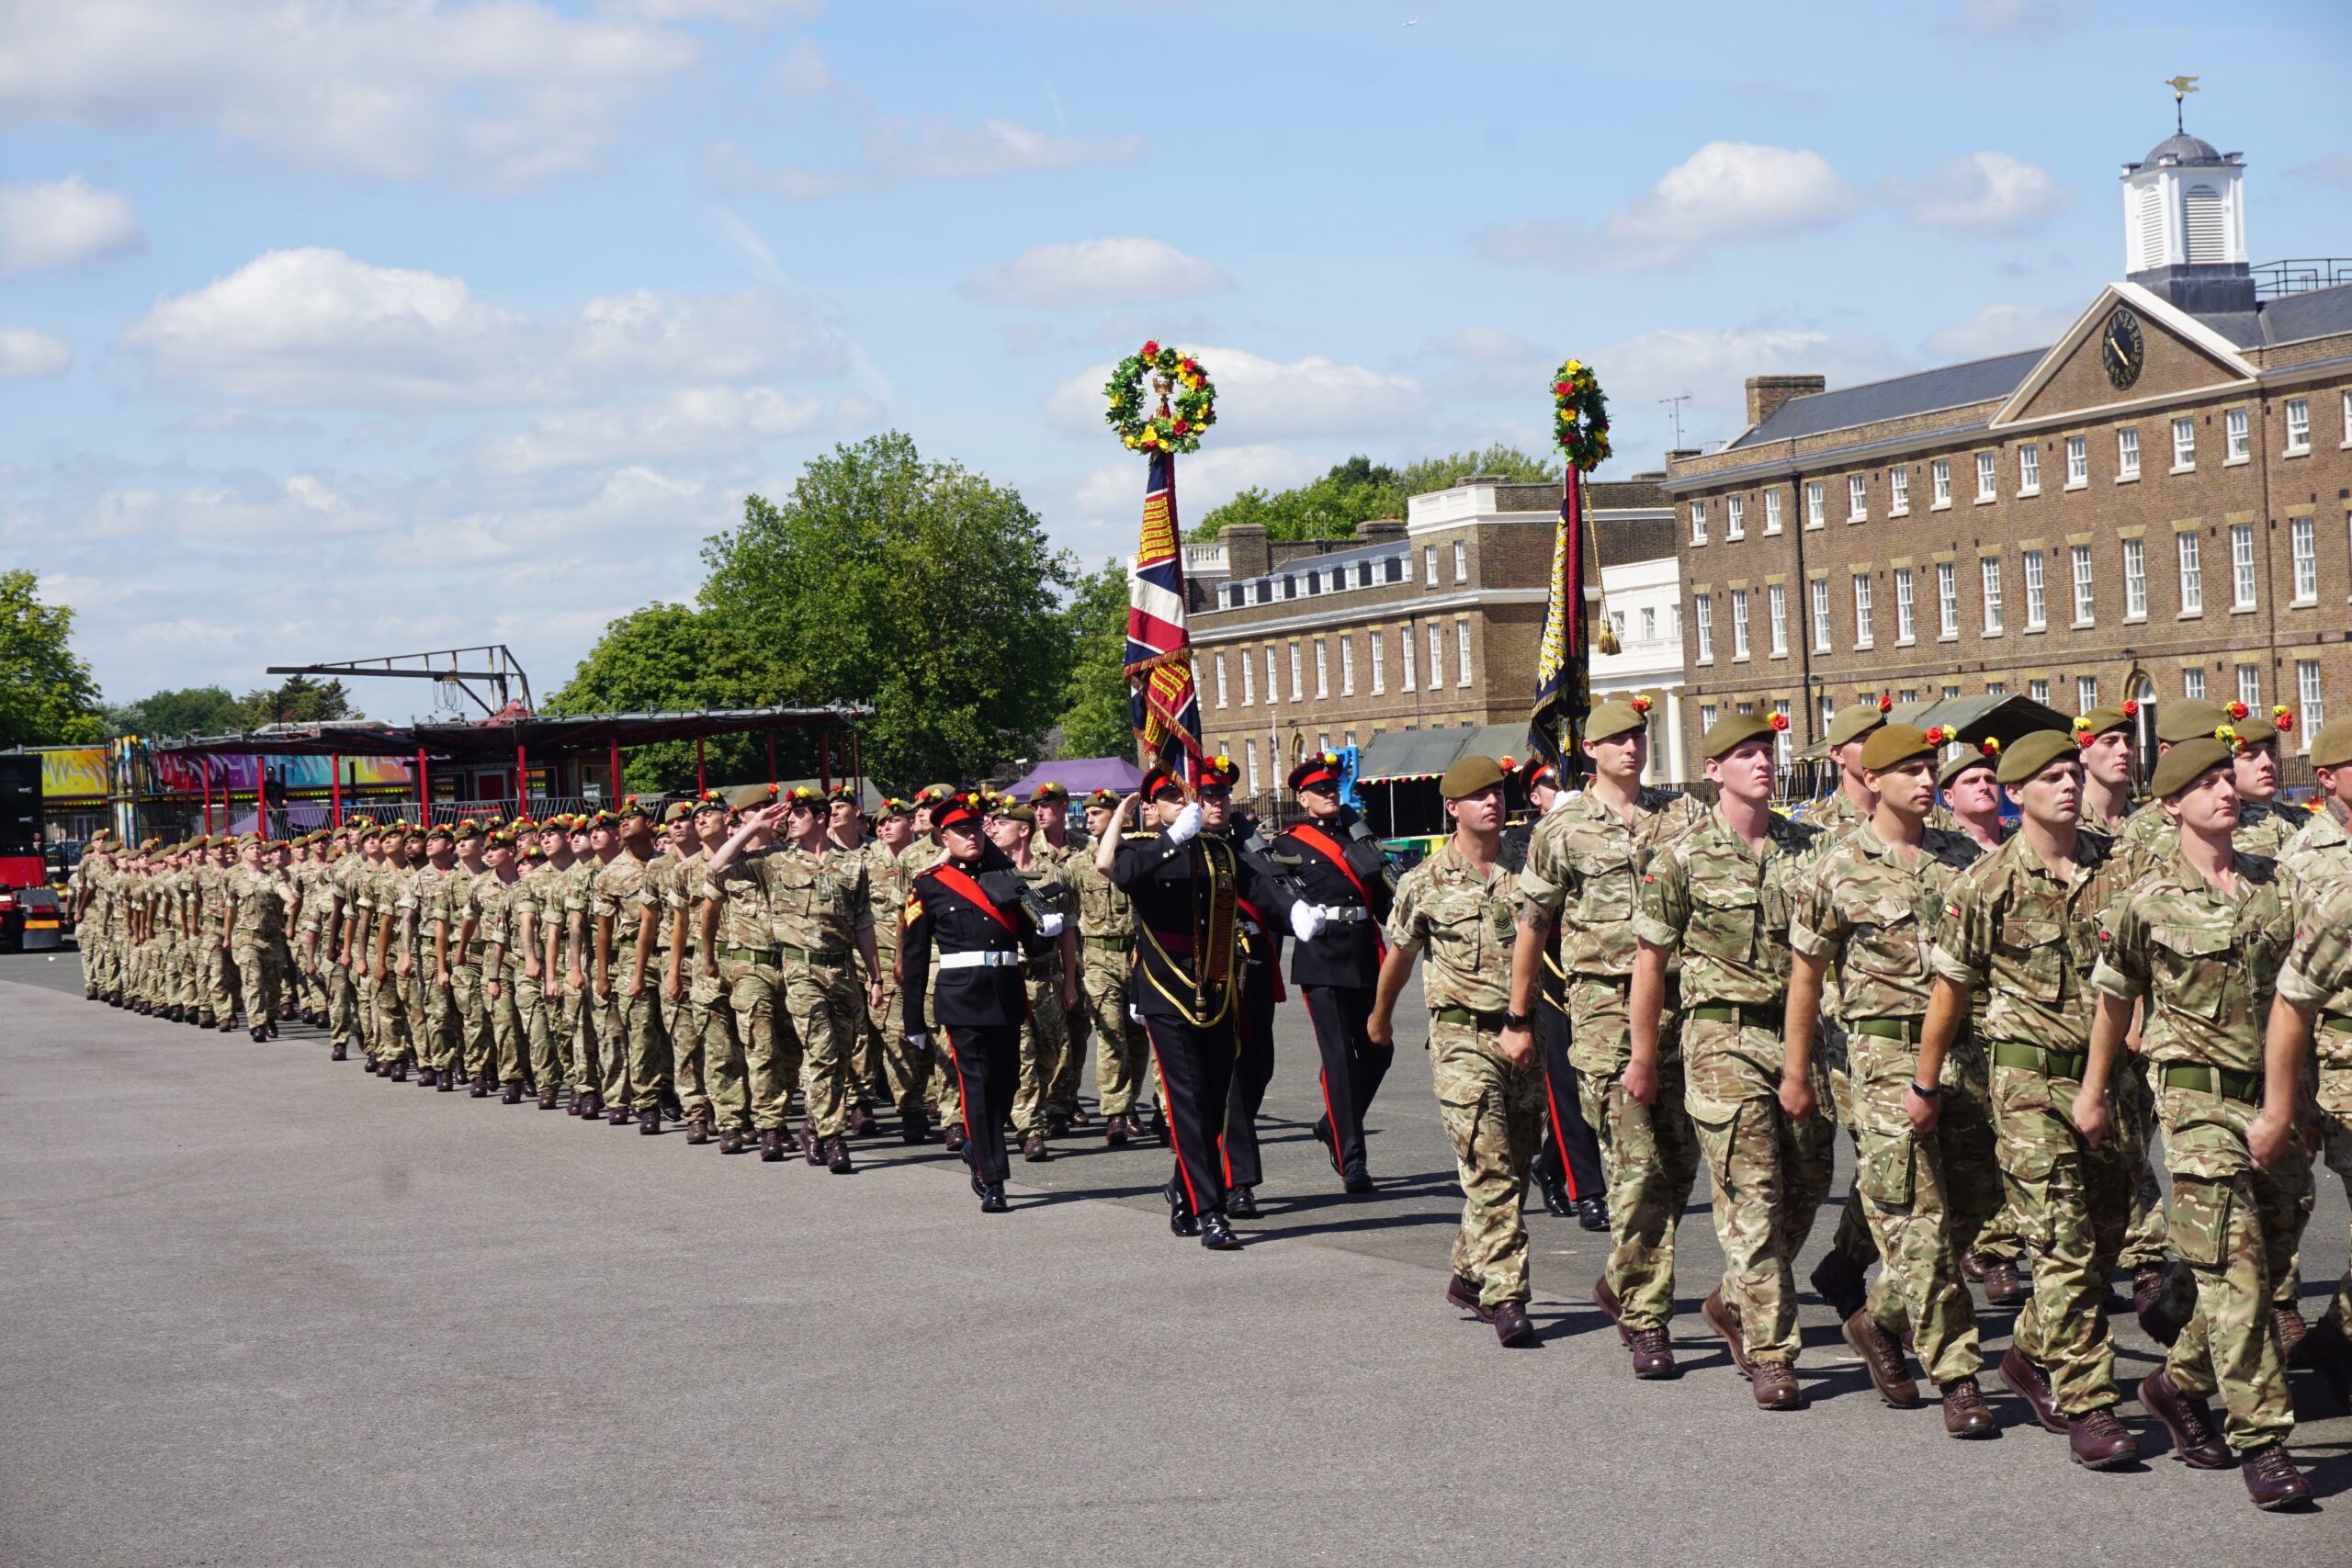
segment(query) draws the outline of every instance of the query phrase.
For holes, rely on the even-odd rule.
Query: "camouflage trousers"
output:
[[[2195,1280],[2196,1310],[2166,1357],[2165,1371],[2182,1393],[2222,1404],[2224,1438],[2240,1453],[2289,1438],[2294,1425],[2281,1348],[2270,1309],[2273,1280],[2291,1263],[2298,1190],[2277,1173],[2254,1167],[2245,1136],[2256,1107],[2206,1093],[2165,1087],[2158,1091],[2156,1109],[2174,1190],[2169,1228],[2172,1246]]]
[[[1947,1054],[1939,1076],[1941,1109],[1936,1132],[1942,1152],[1947,1230],[1956,1256],[1976,1255],[2018,1262],[2023,1256],[2007,1213],[1991,1098],[1988,1057],[1974,1041],[1963,1035]],[[1853,1043],[1841,1029],[1835,1033],[1840,1046],[1828,1071],[1832,1100],[1839,1121],[1854,1137],[1857,1170],[1831,1247],[1863,1269],[1881,1258],[1880,1247],[1866,1217],[1858,1186],[1860,1168],[1860,1138],[1847,1055]],[[2007,1219],[2007,1238],[1993,1227]]]
[[[488,1066],[491,1077],[502,1085],[521,1083],[528,1075],[528,1040],[519,1004],[520,961],[510,954],[504,957],[495,970],[485,965],[482,976],[481,1002],[489,1021],[493,1054]]]
[[[673,998],[665,987],[657,987],[657,1004],[663,1031],[670,1041],[674,1085],[683,1115],[689,1120],[713,1120],[712,1104],[704,1086],[704,1039],[709,1021],[708,998],[694,982],[699,964],[690,957],[681,960],[680,994]]]
[[[232,1021],[238,1016],[241,976],[231,952],[223,943],[223,933],[210,930],[198,936],[198,963],[199,1008],[223,1025]],[[151,996],[161,991],[152,972],[148,986]],[[151,956],[160,956],[160,949],[153,942],[147,945],[154,951]]]
[[[2035,1252],[2034,1290],[2015,1319],[2014,1346],[2048,1375],[2057,1409],[2074,1417],[2115,1404],[2114,1345],[2106,1313],[2106,1298],[2129,1222],[2134,1185],[2132,1164],[2120,1138],[2110,1136],[2096,1150],[2087,1145],[2070,1120],[2079,1080],[2052,1077],[2030,1067],[1995,1066],[1992,1075],[2000,1162],[2008,1197],[2003,1213],[2014,1221],[2014,1235]]]
[[[566,1067],[565,1054],[559,1041],[560,999],[550,994],[545,967],[537,977],[518,967],[514,981],[516,1007],[527,1049],[527,1077],[542,1090],[563,1084]]]
[[[1454,1274],[1477,1285],[1482,1306],[1529,1300],[1529,1236],[1521,1214],[1530,1168],[1540,1138],[1544,1079],[1535,1063],[1523,1069],[1510,1065],[1501,1051],[1499,1030],[1490,1032],[1464,1015],[1447,1009],[1431,1014],[1429,1039],[1434,1089],[1442,1122],[1455,1155],[1465,1205],[1451,1257]]]
[[[1074,1107],[1080,1063],[1062,998],[1063,968],[1058,955],[1023,964],[1030,1015],[1021,1029],[1019,1083],[1012,1108],[1014,1128],[1019,1134],[1046,1133],[1049,1116],[1066,1115]],[[1058,1097],[1066,1091],[1069,1099],[1066,1106]]]
[[[933,1077],[935,1045],[927,1045],[920,1051],[908,1040],[904,1026],[904,999],[895,952],[886,949],[880,953],[881,1001],[868,1008],[867,1031],[868,1040],[878,1041],[881,1069],[888,1100],[906,1123],[923,1114],[925,1095]]]
[[[333,1043],[347,1046],[358,1034],[358,994],[351,970],[339,962],[329,961],[326,964],[326,995],[330,1033]]]
[[[1663,1328],[1673,1316],[1675,1232],[1695,1182],[1698,1153],[1695,1134],[1685,1104],[1684,1077],[1669,1016],[1662,1019],[1657,1103],[1646,1107],[1623,1089],[1623,1074],[1631,1054],[1626,988],[1613,981],[1577,975],[1567,981],[1564,997],[1570,1021],[1580,1106],[1599,1142],[1607,1190],[1612,1245],[1602,1276],[1621,1303],[1622,1325],[1628,1329]]]
[[[1983,1364],[1972,1299],[1959,1272],[1958,1253],[1947,1225],[1950,1201],[1941,1129],[1917,1132],[1903,1106],[1917,1066],[1917,1043],[1849,1032],[1849,1044],[1858,1156],[1857,1184],[1863,1211],[1883,1259],[1883,1270],[1871,1285],[1866,1309],[1891,1336],[1911,1332],[1922,1369],[1939,1386],[1973,1376]]]
[[[468,961],[454,964],[451,970],[451,1010],[455,1022],[455,1048],[447,1066],[471,1081],[489,1076],[498,1055],[497,1032],[492,1006],[483,986],[484,969],[480,960],[469,955]]]
[[[1140,1022],[1131,1014],[1130,960],[1124,942],[1114,945],[1103,939],[1082,938],[1081,1009],[1096,1040],[1096,1071],[1099,1109],[1105,1116],[1129,1114],[1144,1096],[1144,1077],[1150,1054]]]
[[[751,1127],[760,1131],[786,1128],[794,1088],[800,1078],[803,1055],[797,1032],[781,1009],[783,978],[775,963],[726,956],[719,961],[723,1000],[718,1021],[726,1044],[716,1052],[730,1064],[722,1075],[715,1075],[710,1085],[721,1125],[738,1125],[732,1063],[741,1060],[743,1112]],[[707,1070],[715,1054],[707,1047]]]
[[[2316,1105],[2322,1122],[2325,1162],[2352,1193],[2352,1032],[2327,1030],[2323,1032],[2323,1049],[2329,1049],[2328,1035],[2334,1035],[2333,1048],[2319,1064]],[[2352,1261],[2348,1265],[2323,1317],[2341,1331],[2352,1334]]]
[[[265,942],[236,942],[230,958],[241,981],[246,1029],[257,1030],[275,1021],[280,1006],[281,976],[274,951]]]
[[[2163,1191],[2154,1176],[2154,1143],[2157,1128],[2147,1059],[2135,1051],[2127,1053],[2116,1075],[2114,1098],[2118,1121],[2114,1134],[2131,1156],[2134,1188],[2132,1210],[2119,1267],[2128,1271],[2163,1268],[2167,1258],[2168,1238]]]
[[[865,1007],[854,959],[845,954],[837,958],[786,957],[781,968],[783,1001],[802,1047],[801,1081],[807,1102],[806,1117],[820,1139],[847,1134],[849,1122],[852,1061],[864,1019]]]
[[[1753,1360],[1792,1365],[1799,1348],[1793,1264],[1828,1189],[1833,1170],[1836,1125],[1819,1113],[1801,1122],[1786,1116],[1777,1100],[1784,1051],[1777,1026],[1700,1018],[1694,1009],[1684,1013],[1682,1051],[1686,1104],[1713,1185],[1713,1201],[1718,1240],[1725,1260],[1722,1299],[1738,1318],[1747,1352]],[[1826,1085],[1816,1073],[1816,1094],[1826,1094]]]
[[[458,1053],[458,1012],[450,986],[440,982],[437,960],[429,956],[421,960],[422,972],[418,978],[422,996],[421,1026],[415,1042],[419,1063],[441,1070],[452,1064]]]
[[[659,1110],[663,1092],[672,1083],[669,1039],[663,1033],[657,1002],[658,982],[650,972],[644,987],[631,996],[625,979],[613,978],[610,996],[596,998],[595,1032],[603,1055],[605,1104],[611,1109]]]

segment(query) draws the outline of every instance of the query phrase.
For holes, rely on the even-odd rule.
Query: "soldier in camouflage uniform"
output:
[[[232,840],[225,833],[215,837],[205,862],[190,879],[198,902],[200,1016],[224,1033],[234,1030],[239,1003],[240,978],[228,941],[228,910],[232,898],[228,879],[236,852]]]
[[[1082,1004],[1082,963],[1073,932],[1067,946],[1070,956],[1065,959],[1064,1046],[1046,1092],[1046,1104],[1054,1134],[1091,1124],[1080,1102],[1079,1094],[1090,1037],[1091,1015]],[[1076,913],[1075,878],[1080,865],[1092,861],[1094,843],[1091,835],[1068,831],[1069,795],[1067,786],[1048,780],[1035,787],[1028,803],[1035,819],[1030,843],[1031,856],[1055,874],[1065,889],[1061,908],[1067,918]]]
[[[1629,996],[1630,1054],[1622,1083],[1626,1093],[1656,1111],[1660,1101],[1660,1048],[1669,962],[1679,958],[1681,980],[1681,1048],[1686,1105],[1713,1185],[1714,1222],[1726,1265],[1723,1281],[1702,1304],[1707,1322],[1725,1339],[1760,1408],[1793,1411],[1805,1404],[1792,1370],[1799,1347],[1792,1263],[1828,1188],[1835,1131],[1824,1118],[1789,1116],[1779,1100],[1783,1057],[1781,1006],[1788,984],[1791,888],[1821,834],[1770,810],[1779,716],[1735,715],[1720,720],[1700,740],[1707,777],[1718,784],[1718,804],[1648,862],[1634,928],[1639,942]]]
[[[563,925],[564,875],[572,864],[569,818],[560,816],[542,820],[536,834],[537,859],[526,870],[525,884],[510,899],[510,912],[515,922],[514,940],[522,960],[516,985],[517,1007],[529,1044],[530,1077],[537,1088],[538,1108],[548,1111],[559,1107],[568,1068],[568,1051],[560,1027],[563,991],[560,939]]]
[[[1104,1117],[1104,1136],[1110,1146],[1121,1146],[1146,1131],[1134,1111],[1143,1093],[1148,1050],[1129,995],[1135,924],[1130,899],[1096,868],[1091,853],[1075,858],[1065,869],[1065,879],[1076,899],[1081,968],[1081,1006],[1095,1038],[1098,1105]],[[1085,801],[1089,842],[1100,841],[1120,804],[1116,791],[1102,788]]]
[[[475,1098],[487,1097],[494,1079],[505,1104],[520,1103],[528,1069],[528,1043],[518,1003],[516,985],[522,967],[514,908],[524,883],[516,865],[520,847],[512,827],[487,835],[484,847],[485,874],[471,879],[467,887],[469,934],[473,947],[481,950],[482,1003],[490,1020],[495,1055],[491,1075],[477,1077],[470,1091]]]
[[[273,943],[283,937],[286,908],[286,886],[274,869],[265,865],[266,840],[256,832],[246,836],[238,845],[239,864],[224,877],[225,938],[243,984],[246,1027],[254,1041],[262,1041],[276,1036],[281,976],[277,974]]]
[[[900,953],[906,924],[904,915],[914,873],[899,857],[911,837],[911,808],[905,800],[887,798],[876,807],[876,836],[859,846],[867,874],[881,988],[880,998],[868,1011],[869,1037],[877,1041],[888,1100],[897,1109],[902,1144],[928,1143],[930,1132],[924,1100],[934,1071],[933,1048],[927,1041],[920,1049],[910,1041],[905,1031]]]
[[[569,1059],[567,1113],[580,1118],[601,1117],[607,1057],[611,1055],[595,1032],[599,1004],[592,984],[595,972],[594,923],[592,912],[594,878],[617,850],[617,839],[609,814],[601,810],[580,818],[571,836],[574,862],[560,885],[564,1001],[561,1023]],[[551,889],[550,916],[556,913]]]
[[[2171,1243],[2196,1282],[2196,1310],[2160,1368],[2140,1384],[2141,1402],[2169,1428],[2182,1459],[2197,1468],[2223,1468],[2235,1452],[2256,1506],[2270,1509],[2308,1500],[2310,1489],[2282,1446],[2294,1429],[2281,1349],[2270,1309],[2272,1280],[2292,1260],[2295,1208],[2309,1168],[2294,1112],[2299,1084],[2272,1077],[2262,1112],[2265,1024],[2276,976],[2292,935],[2274,862],[2233,850],[2236,803],[2230,749],[2209,738],[2174,744],[2158,763],[2151,787],[2178,830],[2177,846],[2111,908],[2091,983],[2101,992],[2075,1122],[2095,1142],[2106,1134],[2104,1099],[2137,1006],[2142,1010],[2141,1049],[2151,1062],[2172,1180]],[[2208,1402],[2218,1396],[2225,1409],[2222,1437],[2213,1432]]]
[[[1785,1021],[1786,1059],[1781,1100],[1786,1111],[1802,1120],[1815,1110],[1813,1064],[1817,1009],[1833,967],[1846,1039],[1860,1201],[1883,1268],[1862,1309],[1846,1320],[1843,1330],[1888,1404],[1905,1408],[1919,1400],[1905,1365],[1900,1335],[1912,1331],[1921,1363],[1942,1393],[1945,1429],[1957,1438],[1990,1438],[1998,1427],[1975,1379],[1982,1362],[1972,1301],[1958,1271],[1959,1251],[1947,1229],[1948,1180],[1937,1119],[1943,1066],[1920,1049],[1930,981],[1927,955],[1945,907],[1944,891],[1980,852],[1973,839],[1927,825],[1942,733],[1893,723],[1877,729],[1861,749],[1865,778],[1879,798],[1873,815],[1847,832],[1795,886],[1789,935],[1793,962]]]
[[[1615,1322],[1639,1378],[1671,1378],[1676,1370],[1666,1330],[1673,1312],[1675,1229],[1697,1176],[1697,1146],[1684,1099],[1678,1027],[1671,1007],[1662,1007],[1657,1026],[1659,1089],[1654,1107],[1629,1095],[1623,1081],[1631,1053],[1630,988],[1637,943],[1633,924],[1645,868],[1657,847],[1698,819],[1688,796],[1642,785],[1649,746],[1645,699],[1597,705],[1586,724],[1583,748],[1594,773],[1586,790],[1558,802],[1535,825],[1518,886],[1523,899],[1513,962],[1510,1040],[1526,1032],[1552,931],[1555,924],[1577,1096],[1605,1159],[1613,1247],[1592,1295]]]
[[[787,1120],[792,1086],[798,1081],[801,1066],[797,1034],[780,1023],[782,977],[760,862],[779,852],[774,834],[755,812],[746,812],[706,864],[704,913],[707,950],[715,956],[724,1000],[716,1016],[717,1034],[706,1055],[710,1088],[723,1138],[729,1128],[755,1133],[763,1161],[781,1162],[790,1141]]]
[[[692,941],[691,911],[705,876],[695,804],[678,800],[665,809],[662,850],[648,870],[647,898],[657,919],[650,959],[654,974],[653,996],[663,1038],[669,1042],[675,1104],[667,1108],[689,1125],[689,1143],[701,1144],[710,1138],[711,1109],[701,1084],[701,1032],[706,1014],[696,1003],[686,973]]]
[[[1430,1010],[1429,1049],[1439,1111],[1456,1157],[1465,1207],[1454,1244],[1448,1299],[1494,1327],[1504,1346],[1532,1345],[1537,1336],[1524,1311],[1530,1292],[1527,1232],[1521,1211],[1542,1115],[1542,1079],[1532,1039],[1521,1034],[1516,1051],[1502,1037],[1510,1001],[1519,897],[1514,878],[1497,863],[1503,816],[1503,771],[1491,758],[1474,756],[1458,760],[1439,782],[1454,830],[1448,841],[1406,874],[1396,888],[1368,1032],[1375,1043],[1393,1044],[1393,1009],[1419,953],[1430,953],[1423,990]]]
[[[1063,916],[1066,925],[1042,955],[1023,958],[1021,970],[1028,998],[1028,1018],[1022,1027],[1019,1085],[1013,1103],[1014,1124],[1023,1159],[1035,1163],[1051,1157],[1047,1138],[1069,1132],[1069,1123],[1053,1109],[1051,1097],[1066,1056],[1075,1053],[1068,1019],[1076,997],[1076,936],[1066,922],[1075,914],[1075,897],[1059,869],[1031,852],[1036,819],[1034,809],[1004,795],[990,798],[985,831],[989,841],[1003,851],[1040,907]]]
[[[2035,1287],[2019,1312],[2000,1375],[2050,1429],[2067,1435],[2074,1461],[2095,1470],[2128,1464],[2139,1456],[2137,1438],[2115,1417],[2114,1345],[2104,1305],[2130,1215],[2136,1172],[2117,1139],[2094,1147],[2071,1120],[2086,1065],[2095,996],[2088,982],[2107,908],[2126,886],[2130,865],[2107,835],[2079,830],[2082,772],[2076,742],[2064,732],[2042,731],[2018,739],[2002,756],[1998,775],[2021,806],[2023,829],[1953,882],[1930,957],[1936,978],[1923,1050],[1948,1049],[1973,1027],[1988,1053],[1999,1157],[2016,1234],[2038,1254]]]
[[[642,1134],[659,1133],[662,1099],[669,1078],[668,1051],[647,972],[660,918],[647,885],[654,859],[650,809],[632,795],[626,799],[615,821],[620,852],[595,873],[590,887],[596,964],[596,1033],[606,1055],[605,1068],[609,1125],[624,1125],[633,1111]]]

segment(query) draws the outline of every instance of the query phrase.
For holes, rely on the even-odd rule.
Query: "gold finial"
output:
[[[2176,101],[2177,118],[2177,131],[2185,134],[2184,111],[2185,96],[2199,90],[2195,85],[2199,79],[2193,75],[2177,75],[2165,80],[2165,85],[2173,88]]]

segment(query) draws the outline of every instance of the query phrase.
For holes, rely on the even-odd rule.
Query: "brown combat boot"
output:
[[[2299,1508],[2312,1502],[2312,1489],[2281,1445],[2274,1443],[2249,1452],[2240,1465],[2251,1498],[2258,1508],[2267,1511]]]
[[[1755,1402],[1759,1408],[1770,1411],[1791,1411],[1805,1408],[1805,1398],[1793,1374],[1792,1368],[1784,1362],[1754,1363],[1748,1371]]]
[[[1988,1304],[2011,1305],[2023,1301],[2029,1292],[2014,1261],[2004,1258],[1995,1258],[1984,1261],[1983,1281]]]
[[[1744,1375],[1755,1377],[1757,1365],[1749,1361],[1745,1349],[1741,1325],[1735,1312],[1724,1300],[1719,1287],[1707,1296],[1702,1303],[1702,1315],[1711,1327],[1726,1342],[1735,1367]]]
[[[2141,1452],[2135,1436],[2123,1426],[2111,1408],[2104,1408],[2068,1419],[2070,1453],[2073,1461],[2090,1470],[2107,1470],[2137,1462]]]
[[[1984,1438],[1997,1436],[1999,1429],[1997,1419],[1984,1400],[1976,1378],[1968,1377],[1941,1385],[1944,1427],[1949,1436],[1965,1439]]]
[[[1919,1390],[1909,1377],[1900,1342],[1877,1324],[1866,1308],[1848,1317],[1843,1326],[1844,1337],[1861,1360],[1875,1387],[1888,1404],[1900,1408],[1914,1408],[1919,1402]]]
[[[2205,1401],[2183,1394],[2162,1368],[2142,1379],[2137,1394],[2144,1408],[2158,1418],[2171,1435],[2179,1458],[2193,1468],[2216,1470],[2227,1467],[2232,1461],[2232,1451],[2213,1428],[2211,1411]]]

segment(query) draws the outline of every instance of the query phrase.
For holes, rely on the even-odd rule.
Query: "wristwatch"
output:
[[[1526,1029],[1531,1027],[1531,1020],[1528,1014],[1506,1010],[1503,1016],[1505,1029]]]
[[[1941,1086],[1923,1087],[1915,1080],[1910,1085],[1912,1090],[1924,1100],[1931,1100],[1936,1098],[1941,1093]]]

